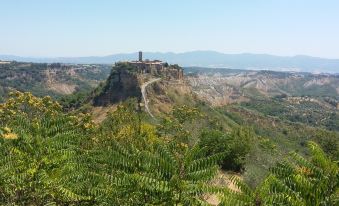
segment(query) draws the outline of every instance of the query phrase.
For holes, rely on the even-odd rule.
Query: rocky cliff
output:
[[[182,82],[184,77],[182,68],[177,65],[169,65],[160,69],[155,72],[152,69],[148,72],[143,72],[142,68],[129,62],[119,62],[121,63],[116,63],[112,70],[110,75],[106,81],[106,83],[97,89],[94,95],[93,102],[93,106],[104,106],[117,103],[125,100],[129,98],[136,98],[141,101],[142,92],[141,91],[141,85],[146,82],[154,78],[160,78],[168,82]]]
[[[93,106],[105,106],[110,104],[114,104],[125,100],[128,98],[134,97],[140,100],[141,98],[141,90],[139,84],[138,78],[138,74],[134,70],[135,68],[130,65],[126,64],[116,64],[113,68],[111,73],[106,82],[99,90],[99,94],[94,97],[93,102]]]
[[[193,92],[198,95],[200,99],[204,100],[214,106],[218,106],[247,101],[252,98],[265,97],[269,98],[279,96],[312,96],[337,98],[339,94],[339,77],[335,75],[319,75],[304,73],[273,72],[271,71],[258,71],[226,70],[223,72],[215,72],[204,72],[199,71],[198,74],[191,75],[187,75],[186,78],[192,88]]]

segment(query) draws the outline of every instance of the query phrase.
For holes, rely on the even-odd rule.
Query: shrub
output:
[[[251,146],[251,139],[253,132],[246,128],[240,128],[234,130],[231,134],[227,134],[222,132],[218,130],[207,130],[203,131],[200,137],[200,141],[199,143],[201,147],[206,147],[209,154],[224,153],[224,156],[220,163],[222,169],[226,170],[230,170],[238,172],[242,171],[244,169],[245,159],[246,155],[249,153]]]

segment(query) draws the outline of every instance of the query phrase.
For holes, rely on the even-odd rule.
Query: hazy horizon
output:
[[[167,51],[151,51],[135,50],[137,51],[125,52],[119,52],[100,55],[91,55],[75,56],[77,55],[71,56],[73,55],[67,56],[50,56],[44,55],[46,56],[22,55],[10,54],[0,53],[0,56],[14,56],[26,58],[34,58],[38,59],[49,58],[47,59],[54,58],[72,58],[93,57],[104,57],[117,55],[121,55],[136,54],[140,51],[144,53],[150,53],[169,54],[181,54],[197,52],[214,52],[227,55],[244,55],[248,54],[253,55],[264,55],[282,57],[293,57],[302,56],[316,58],[326,59],[335,60],[339,60],[339,56],[338,58],[331,58],[315,56],[303,54],[287,55],[280,55],[265,53],[253,53],[249,52],[233,53],[228,53],[220,51],[212,50],[191,50],[179,52]]]
[[[332,0],[319,1],[313,0],[292,1],[292,0],[268,2],[263,0],[245,1],[228,1],[214,0],[210,1],[194,0],[181,1],[177,0],[169,1],[157,1],[153,0],[139,1],[132,0],[118,1],[88,1],[82,0],[49,2],[41,0],[28,1],[8,0],[1,0],[0,24],[3,30],[0,34],[0,54],[30,57],[64,57],[105,56],[113,54],[137,52],[138,50],[160,52],[165,52],[169,51],[177,53],[200,50],[215,51],[227,54],[238,54],[247,53],[286,56],[304,55],[332,59],[339,59],[339,29],[336,25],[339,20],[339,2]]]

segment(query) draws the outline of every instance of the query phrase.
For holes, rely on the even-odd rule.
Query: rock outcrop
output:
[[[156,68],[153,64],[148,64],[148,62],[140,62],[136,63],[126,62],[120,62],[115,64],[110,75],[106,81],[106,83],[97,89],[94,96],[93,101],[93,106],[104,106],[118,103],[125,100],[129,98],[136,98],[141,101],[142,94],[141,89],[141,85],[151,79],[161,79],[172,82],[177,82],[183,81],[183,69],[177,65],[168,65],[166,64],[159,66],[158,63]]]
[[[125,100],[129,98],[134,97],[140,100],[141,98],[141,91],[138,80],[137,73],[135,73],[133,66],[126,64],[116,64],[113,68],[111,73],[103,87],[98,89],[100,93],[94,97],[93,102],[93,106],[104,106],[117,103]]]

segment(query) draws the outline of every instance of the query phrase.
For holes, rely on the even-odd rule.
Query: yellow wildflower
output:
[[[91,126],[91,124],[89,123],[85,123],[84,126],[86,129],[90,128]]]
[[[6,139],[17,139],[18,138],[17,134],[13,133],[6,133],[8,134],[3,134],[2,137]]]
[[[184,143],[181,143],[180,146],[186,148],[188,148],[188,145]]]
[[[4,127],[3,130],[8,133],[12,132],[10,131],[12,130],[8,127]]]

